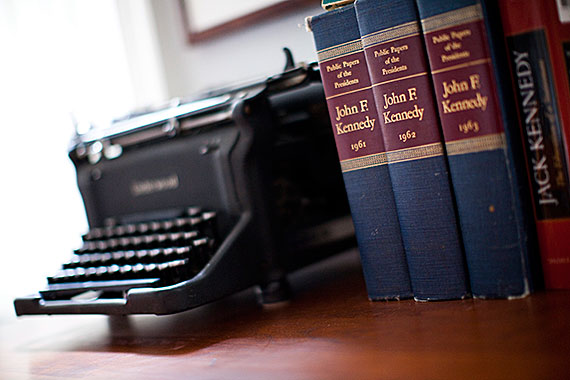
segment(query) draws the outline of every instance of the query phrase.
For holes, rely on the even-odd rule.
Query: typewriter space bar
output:
[[[133,288],[151,287],[156,285],[160,280],[157,278],[146,278],[144,279],[114,280],[110,281],[99,281],[83,282],[59,284],[54,284],[48,285],[47,289],[40,291],[40,293],[45,300],[52,300],[71,297],[89,291],[102,291],[123,292]]]

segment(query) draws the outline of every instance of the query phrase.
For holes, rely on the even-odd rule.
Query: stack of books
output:
[[[331,121],[359,245],[369,299],[397,299],[413,297],[419,301],[459,299],[471,296],[479,298],[514,298],[527,296],[543,280],[547,288],[570,288],[570,196],[567,141],[570,128],[570,7],[554,0],[356,0],[323,0],[324,13],[307,19],[307,26],[313,33]]]

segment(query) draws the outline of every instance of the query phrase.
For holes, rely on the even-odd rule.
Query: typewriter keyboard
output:
[[[176,218],[126,224],[118,224],[90,229],[82,238],[83,243],[73,256],[55,275],[48,277],[48,288],[41,293],[47,298],[60,298],[66,295],[72,296],[80,291],[90,290],[113,291],[124,291],[135,287],[166,286],[190,279],[202,270],[214,253],[216,237],[216,212],[203,212],[197,208],[189,208],[185,214]]]

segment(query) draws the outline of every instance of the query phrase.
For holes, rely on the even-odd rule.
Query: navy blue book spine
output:
[[[517,126],[511,123],[517,120],[507,117],[509,110],[505,103],[507,94],[501,86],[497,76],[501,69],[498,65],[507,65],[507,61],[498,62],[490,37],[502,39],[502,35],[490,36],[484,7],[479,0],[416,0],[418,5],[446,146],[458,211],[473,295],[480,298],[498,298],[521,297],[529,294],[531,287],[528,250],[527,217],[521,208],[520,187],[510,142],[515,138],[509,134],[518,133]]]
[[[354,225],[369,298],[373,300],[411,298],[412,292],[409,275],[386,158],[385,150],[363,51],[353,5],[349,5],[308,19],[307,23],[314,36],[323,84],[340,162]]]
[[[469,295],[469,288],[463,251],[456,217],[454,204],[440,128],[420,25],[414,0],[357,0],[355,6],[372,85],[387,153],[388,163],[415,300],[435,300],[460,299]]]

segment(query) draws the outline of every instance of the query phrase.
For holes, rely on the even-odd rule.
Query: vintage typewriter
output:
[[[216,91],[160,109],[133,114],[112,123],[108,128],[92,130],[73,139],[69,155],[76,168],[78,185],[84,202],[89,225],[82,244],[60,270],[47,278],[47,286],[37,294],[15,299],[16,314],[169,314],[193,308],[250,287],[257,287],[261,302],[274,302],[288,298],[287,273],[356,244],[317,66],[313,64],[292,67],[290,60],[284,73],[257,82]]]

